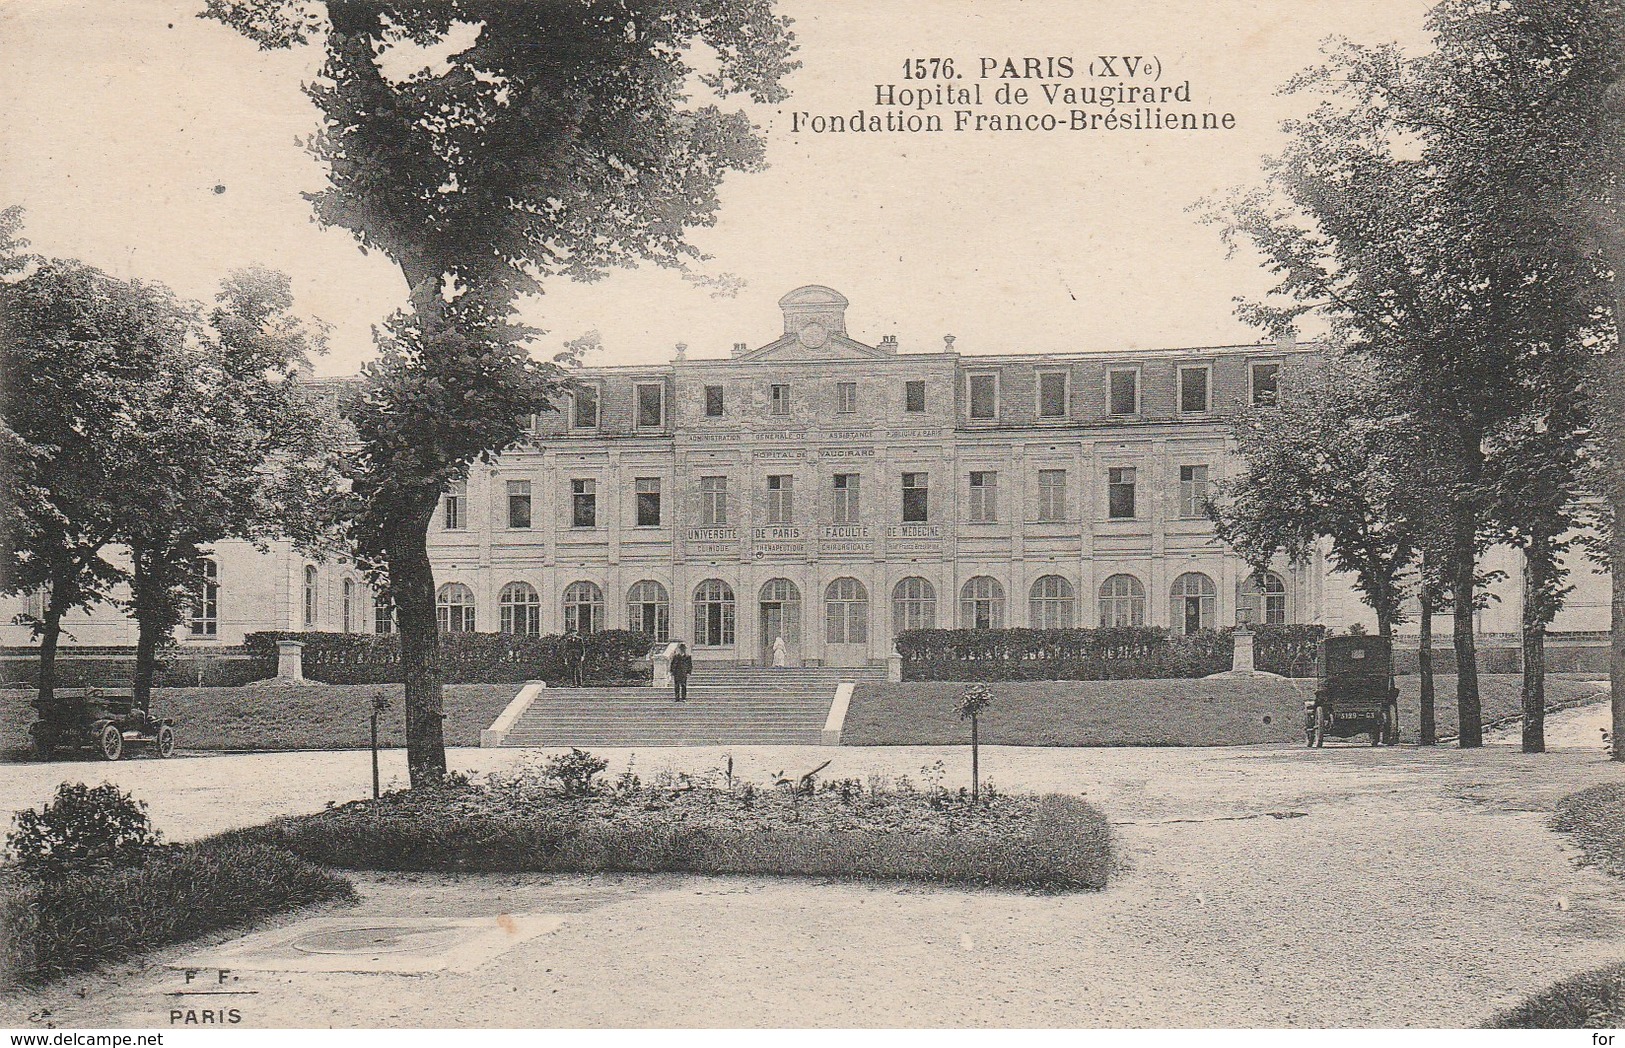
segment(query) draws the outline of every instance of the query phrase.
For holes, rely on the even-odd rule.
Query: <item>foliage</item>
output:
[[[1276,405],[1256,406],[1238,415],[1232,424],[1243,469],[1232,479],[1218,485],[1206,508],[1220,538],[1260,572],[1282,553],[1294,564],[1306,563],[1322,539],[1335,569],[1350,573],[1365,602],[1373,608],[1384,636],[1399,618],[1404,573],[1415,556],[1424,529],[1412,513],[1418,465],[1407,452],[1411,443],[1395,437],[1406,423],[1392,411],[1380,374],[1364,362],[1332,352],[1319,375],[1298,379]]]
[[[402,269],[411,307],[386,320],[355,418],[359,442],[353,479],[355,544],[396,607],[402,638],[410,763],[415,777],[445,766],[434,587],[425,534],[440,493],[476,460],[505,450],[524,435],[529,416],[549,409],[565,379],[559,368],[531,359],[524,345],[538,332],[514,321],[516,299],[559,277],[590,280],[615,266],[647,262],[676,267],[700,255],[685,239],[688,228],[715,222],[723,176],[763,166],[763,143],[747,115],[719,104],[734,94],[770,104],[786,96],[779,81],[795,67],[789,25],[766,0],[704,0],[698,3],[514,3],[503,0],[449,0],[433,4],[288,0],[208,0],[204,12],[267,48],[294,47],[321,36],[325,61],[305,90],[322,115],[307,148],[327,167],[328,187],[309,196],[318,222],[350,231],[364,249],[380,251]],[[473,43],[441,62],[398,73],[391,60],[446,41],[457,26],[478,29]],[[695,85],[705,88],[711,100],[690,104]]]
[[[608,762],[585,751],[572,747],[568,753],[551,756],[543,763],[542,774],[547,780],[557,784],[562,796],[566,798],[585,797],[594,792],[596,779],[608,766]]]
[[[1089,680],[1200,677],[1230,669],[1233,651],[1232,630],[1176,635],[1161,627],[1103,627],[1091,629],[911,630],[898,634],[895,644],[903,660],[903,675],[906,680]],[[1262,670],[1296,676],[1313,673],[1315,647],[1324,630],[1320,625],[1254,625],[1256,666]]]
[[[1625,785],[1612,783],[1592,787],[1566,796],[1559,801],[1552,825],[1559,831],[1573,835],[1584,852],[1586,861],[1616,877],[1625,878]]]
[[[554,686],[570,680],[560,636],[530,637],[499,633],[448,633],[441,636],[442,675],[446,683],[485,683],[542,680]],[[398,683],[402,679],[400,636],[311,632],[263,631],[245,635],[245,648],[264,665],[274,667],[278,640],[297,640],[303,642],[302,665],[307,678],[331,684]],[[647,654],[651,642],[646,634],[631,631],[605,630],[586,635],[586,659],[583,665],[583,679],[586,684],[619,684],[642,679],[633,664]]]
[[[161,842],[158,834],[152,830],[145,806],[109,782],[96,787],[64,782],[58,788],[51,802],[37,810],[28,809],[16,812],[13,831],[7,835],[7,852],[17,867],[30,874],[55,877],[97,869],[141,865]]]
[[[409,790],[307,816],[278,820],[254,831],[260,839],[330,866],[391,870],[589,872],[688,872],[718,874],[771,874],[828,878],[949,883],[1058,892],[1102,888],[1111,863],[1111,830],[1102,815],[1076,796],[1013,796],[990,790],[982,807],[972,806],[967,792],[847,778],[827,781],[814,791],[774,790],[738,780],[725,787],[719,770],[699,776],[665,774],[647,784],[624,778],[612,789],[566,799],[545,771],[491,776],[485,784],[456,790]]]
[[[357,900],[349,882],[287,852],[256,841],[240,830],[227,834],[156,851],[142,866],[73,871],[59,877],[0,877],[0,984],[12,985],[37,983],[227,928],[238,928],[260,918],[319,903]]]
[[[973,683],[965,686],[960,693],[956,710],[961,720],[976,720],[990,706],[993,700],[992,692],[984,685],[979,683]]]

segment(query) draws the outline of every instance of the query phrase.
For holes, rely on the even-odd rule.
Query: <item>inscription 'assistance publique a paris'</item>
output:
[[[1226,131],[1237,127],[1234,113],[1194,108],[1191,81],[1162,84],[1163,64],[1155,55],[1099,56],[1086,64],[1067,55],[1042,58],[980,58],[977,77],[968,81],[953,58],[913,58],[903,61],[904,82],[873,83],[872,106],[862,105],[849,112],[816,113],[800,109],[789,114],[791,133],[1093,132]]]

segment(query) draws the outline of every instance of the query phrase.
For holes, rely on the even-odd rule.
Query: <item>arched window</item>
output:
[[[1237,623],[1279,625],[1287,622],[1287,594],[1285,582],[1280,576],[1272,572],[1265,571],[1250,576],[1240,582],[1238,588]]]
[[[604,601],[600,587],[589,581],[578,581],[568,586],[564,592],[564,616],[566,630],[574,630],[582,634],[594,633],[604,627]]]
[[[347,577],[343,579],[341,592],[342,598],[341,612],[342,632],[347,633],[356,632],[357,626],[356,587],[353,579]]]
[[[443,632],[475,632],[475,610],[473,594],[466,585],[454,582],[442,585],[438,590],[436,611],[439,629]]]
[[[520,636],[536,637],[540,635],[540,597],[534,587],[524,582],[509,582],[499,593],[500,630],[504,633]]]
[[[1146,592],[1141,582],[1134,576],[1127,574],[1114,574],[1103,582],[1099,590],[1100,623],[1101,627],[1132,626],[1145,626],[1147,603]]]
[[[1005,595],[1002,586],[997,580],[989,576],[977,576],[968,580],[961,589],[961,619],[963,628],[980,629],[999,629],[1004,627]]]
[[[759,605],[761,616],[761,639],[767,660],[771,661],[772,646],[775,639],[782,637],[787,645],[794,645],[800,642],[801,608],[801,595],[798,587],[790,579],[776,578],[764,583],[759,594]]]
[[[218,565],[212,558],[201,558],[194,563],[195,579],[190,617],[190,634],[194,637],[216,637],[218,633]]]
[[[649,635],[654,641],[664,643],[670,639],[670,602],[667,590],[661,583],[651,580],[643,580],[633,585],[628,592],[628,628]]]
[[[395,632],[395,609],[392,603],[375,589],[372,594],[373,612],[373,633],[380,635],[388,635]]]
[[[1045,575],[1036,580],[1030,592],[1029,626],[1039,629],[1069,629],[1073,627],[1075,618],[1075,592],[1070,582],[1059,575]]]
[[[917,576],[901,579],[894,588],[893,599],[893,633],[916,629],[936,629],[936,597],[934,588],[929,580]]]
[[[831,644],[866,644],[868,639],[867,591],[859,580],[848,576],[833,580],[826,589],[826,641]]]
[[[734,593],[728,584],[718,579],[708,579],[699,584],[694,593],[694,646],[728,646],[735,643],[735,600]]]
[[[1214,627],[1216,588],[1210,577],[1199,572],[1187,572],[1175,579],[1171,592],[1170,603],[1170,625],[1175,633],[1186,634]]]

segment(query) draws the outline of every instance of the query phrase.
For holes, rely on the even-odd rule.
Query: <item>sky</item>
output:
[[[1425,3],[1414,0],[889,0],[780,0],[801,44],[786,103],[751,110],[767,137],[767,170],[727,177],[719,222],[690,236],[709,257],[699,272],[744,278],[737,296],[722,299],[657,266],[615,272],[590,285],[554,281],[521,314],[547,332],[534,349],[544,358],[589,329],[600,332],[604,347],[588,364],[664,362],[681,341],[691,358],[727,356],[735,341],[759,346],[781,333],[777,298],[801,284],[826,284],[847,295],[849,333],[871,345],[893,334],[904,352],[939,350],[947,333],[963,353],[1108,351],[1244,343],[1263,337],[1234,318],[1234,296],[1259,296],[1270,282],[1248,254],[1228,258],[1217,233],[1190,209],[1198,200],[1259,179],[1259,158],[1280,148],[1279,122],[1310,103],[1276,92],[1332,36],[1422,48]],[[159,280],[192,297],[207,298],[227,270],[256,261],[292,274],[298,309],[332,325],[332,352],[316,364],[318,374],[352,374],[372,353],[371,326],[405,302],[405,283],[387,258],[363,254],[347,232],[316,227],[301,193],[322,187],[323,170],[299,145],[317,118],[300,88],[321,60],[317,47],[265,54],[225,27],[196,18],[202,0],[7,0],[0,4],[0,94],[9,117],[0,136],[0,202],[27,208],[25,234],[40,254],[78,258],[121,276]],[[795,128],[795,114],[846,115],[875,107],[876,84],[913,85],[901,76],[909,58],[953,56],[966,85],[1027,87],[1036,97],[1038,81],[980,79],[981,59],[1070,57],[1079,73],[1098,55],[1152,56],[1166,85],[1190,82],[1192,110],[1235,114],[1235,129],[1221,132],[996,132],[944,134],[818,134]]]

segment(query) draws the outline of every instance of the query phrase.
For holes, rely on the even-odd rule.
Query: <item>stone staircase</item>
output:
[[[508,712],[482,738],[482,745],[514,747],[661,747],[717,745],[815,745],[838,742],[838,729],[826,736],[826,723],[843,685],[886,678],[884,668],[712,668],[701,664],[690,684],[686,703],[674,703],[669,688],[635,687],[605,688],[526,688],[515,701],[529,703]],[[844,720],[844,706],[837,711]]]

